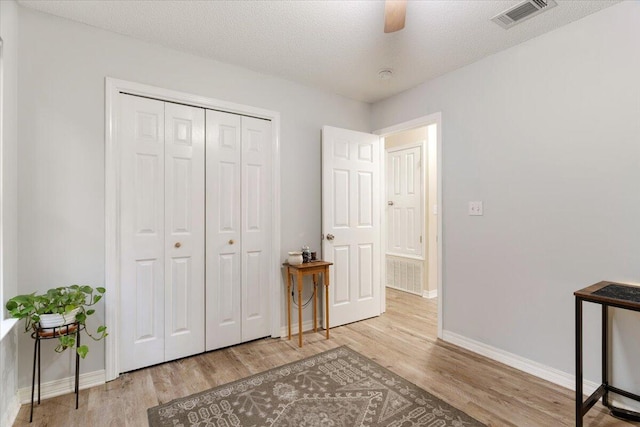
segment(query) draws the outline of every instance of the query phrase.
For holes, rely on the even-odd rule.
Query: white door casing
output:
[[[422,145],[412,147],[387,149],[386,185],[387,203],[386,207],[387,225],[387,246],[386,253],[390,255],[416,257],[421,259],[423,255],[423,225],[424,221],[423,212],[424,201],[423,192],[423,179],[422,164],[423,160]]]
[[[430,242],[429,247],[434,248],[429,255],[434,257],[433,263],[437,265],[437,269],[431,269],[436,276],[438,303],[438,338],[442,339],[444,327],[443,323],[444,313],[444,306],[443,302],[446,297],[443,282],[443,223],[441,219],[444,211],[443,201],[443,192],[442,165],[443,161],[442,146],[442,114],[440,112],[420,117],[375,131],[375,134],[383,137],[405,131],[427,126],[427,138],[429,142],[429,157],[430,165],[429,169],[435,176],[430,175],[429,182],[436,188],[432,191],[430,187],[429,195],[435,197],[430,202],[430,212],[436,212],[430,219],[430,227],[432,224],[436,232],[429,231]],[[382,309],[384,312],[384,305],[385,285],[381,282],[380,287],[383,298],[381,298]],[[431,162],[435,162],[435,167],[431,167]],[[385,221],[382,227],[387,227]],[[384,263],[383,258],[379,262]]]
[[[120,303],[121,307],[120,332],[120,371],[124,372],[164,361],[165,334],[164,325],[164,206],[164,104],[159,101],[125,95],[120,95],[120,132],[118,136],[121,147],[121,174],[120,178],[121,196],[121,278]]]
[[[204,246],[205,195],[204,191],[205,179],[205,133],[204,126],[205,114],[204,109],[169,103],[165,103],[165,288],[165,362],[203,352],[205,348],[205,310],[204,297],[205,293]]]
[[[242,231],[240,214],[241,210],[241,116],[222,112],[206,110],[206,161],[207,165],[206,188],[206,210],[208,214],[206,220],[206,290],[206,325],[206,347],[207,351],[235,344],[241,341],[242,326],[241,311],[241,237]]]
[[[380,162],[380,138],[376,135],[325,126],[322,132],[322,223],[323,233],[322,252],[324,260],[332,262],[329,292],[330,299],[331,327],[337,326],[379,315],[381,311],[380,299],[381,291],[380,283],[381,245],[380,219],[381,215]]]

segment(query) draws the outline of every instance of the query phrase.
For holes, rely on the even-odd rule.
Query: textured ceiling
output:
[[[448,0],[408,1],[405,30],[389,34],[383,34],[384,2],[375,0],[351,1],[200,1],[190,0],[122,1],[100,0],[95,1],[19,0],[21,5],[140,39],[292,80],[366,102],[375,102],[415,86],[423,82],[581,18],[618,2],[618,0],[557,0],[558,6],[505,31],[489,19],[515,4],[520,0]],[[378,79],[378,70],[391,67],[394,72],[391,80]]]

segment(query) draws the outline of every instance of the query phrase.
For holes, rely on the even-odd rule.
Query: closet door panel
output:
[[[271,249],[271,147],[272,136],[270,121],[242,116],[242,255],[242,341],[248,341],[270,335],[269,296],[269,278],[271,274],[269,256]]]
[[[120,115],[118,119],[118,139],[121,148],[120,152],[121,174],[120,178],[121,198],[120,202],[121,240],[120,261],[121,304],[120,333],[120,370],[124,372],[159,363],[164,362],[164,259],[164,109],[163,102],[121,94],[118,98],[120,105]]]
[[[205,348],[205,304],[204,237],[205,207],[205,114],[204,109],[169,103],[165,103],[165,242],[164,249],[166,254],[165,271],[165,361],[176,359],[203,352]]]
[[[237,115],[207,110],[206,115],[206,258],[206,347],[207,351],[240,343],[242,330],[241,307],[242,254],[241,201],[241,117]]]

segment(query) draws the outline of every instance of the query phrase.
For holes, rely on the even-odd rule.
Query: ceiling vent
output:
[[[508,29],[525,20],[537,15],[558,5],[555,0],[526,0],[516,5],[494,17],[491,20],[506,29]]]

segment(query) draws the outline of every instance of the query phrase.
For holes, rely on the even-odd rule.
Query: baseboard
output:
[[[425,298],[430,299],[437,298],[438,293],[437,289],[429,291],[427,290],[423,290],[423,292],[422,296]]]
[[[309,331],[313,329],[313,320],[307,320],[309,321],[304,321],[302,325],[303,332],[305,332]],[[280,336],[284,338],[284,337],[288,337],[288,332],[287,327],[286,325],[281,327]],[[291,326],[292,335],[296,335],[298,332],[298,324],[296,323]],[[318,324],[318,328],[322,330],[322,323],[319,319]]]
[[[44,383],[41,384],[41,399],[46,399],[66,394],[73,393],[74,389],[74,376],[69,377]],[[79,378],[79,385],[81,390],[95,386],[105,384],[105,370],[100,370],[87,373],[81,374]],[[31,402],[31,387],[27,387],[19,389],[19,399],[22,404],[29,403]]]
[[[404,288],[397,287],[392,285],[386,284],[385,287],[396,290],[411,294],[421,296],[423,296],[423,294],[419,292],[415,292]]]
[[[445,330],[443,333],[443,340],[486,357],[553,383],[568,389],[575,391],[575,375],[570,374],[517,355]],[[583,387],[584,394],[590,395],[601,385],[590,380],[583,380]]]
[[[12,426],[17,418],[21,405],[18,393],[16,393],[8,404],[6,411],[0,419],[0,426]]]
[[[570,374],[525,358],[488,345],[465,337],[449,331],[443,331],[443,340],[509,366],[553,383],[568,389],[575,391],[575,375]],[[640,412],[640,408],[628,404],[615,395],[610,395],[611,399],[610,402],[619,408],[626,409],[631,411]],[[583,393],[590,396],[601,384],[587,380],[583,380]]]

